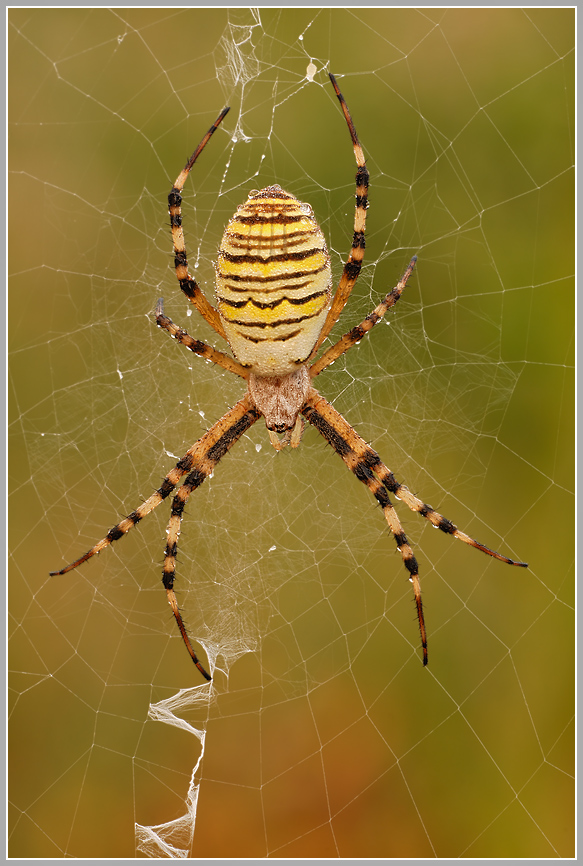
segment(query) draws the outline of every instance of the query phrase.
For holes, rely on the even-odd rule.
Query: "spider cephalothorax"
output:
[[[417,562],[388,494],[395,496],[438,528],[497,559],[512,565],[527,566],[489,549],[466,534],[399,483],[377,455],[312,384],[313,379],[349,348],[362,339],[399,299],[416,264],[414,256],[400,281],[367,317],[315,360],[315,355],[337,321],[359,275],[364,254],[369,175],[362,150],[348,108],[333,75],[329,75],[350,132],[357,165],[353,244],[336,291],[332,295],[331,268],[325,240],[310,207],[275,185],[251,192],[246,203],[240,206],[226,228],[219,251],[216,272],[217,309],[209,303],[189,273],[181,217],[181,193],[191,168],[229,110],[224,108],[176,180],[168,198],[176,272],[181,289],[215,331],[230,344],[234,358],[190,336],[164,315],[161,298],[156,307],[156,323],[190,350],[248,381],[246,394],[188,450],[148,500],[110,530],[105,537],[75,562],[52,574],[65,574],[90,558],[126,533],[174,491],[182,478],[187,477],[173,496],[163,568],[163,582],[175,619],[192,660],[206,679],[211,679],[193,649],[178,606],[174,590],[177,545],[183,511],[190,494],[212,473],[219,460],[259,418],[264,417],[273,448],[298,447],[305,419],[317,429],[380,504],[413,586],[423,650],[423,664],[427,663],[427,640]]]

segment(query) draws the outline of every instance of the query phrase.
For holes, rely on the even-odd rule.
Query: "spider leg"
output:
[[[343,460],[356,477],[366,485],[380,504],[390,530],[394,538],[413,587],[423,653],[423,665],[428,662],[427,637],[422,603],[420,582],[418,572],[418,564],[404,532],[398,516],[389,498],[386,488],[375,476],[362,457],[362,447],[369,450],[367,445],[338,412],[313,387],[301,411],[305,417],[321,434]]]
[[[313,363],[310,368],[310,376],[313,378],[364,337],[383,317],[389,308],[395,305],[400,297],[414,268],[418,257],[414,256],[400,281],[385,297],[381,302],[362,322],[347,333],[335,344],[322,355],[319,360]]]
[[[389,497],[389,491],[403,501],[413,510],[425,517],[445,532],[488,554],[509,564],[526,567],[526,563],[514,561],[486,547],[459,530],[450,522],[416,497],[405,487],[398,483],[379,457],[334,408],[313,387],[301,411],[305,418],[314,426],[341,457],[354,474],[369,488],[381,506],[413,585],[423,651],[423,663],[427,665],[427,638],[423,612],[417,562]]]
[[[174,249],[176,274],[181,289],[188,298],[196,307],[203,317],[222,338],[227,339],[219,315],[215,307],[209,302],[201,291],[196,281],[188,272],[188,264],[182,225],[181,205],[182,201],[181,193],[190,171],[211,137],[218,127],[230,109],[226,107],[222,111],[217,119],[207,132],[178,177],[168,197],[171,230]]]
[[[397,499],[401,500],[413,511],[421,515],[431,522],[433,526],[496,559],[511,565],[522,567],[528,567],[528,563],[511,559],[489,548],[457,528],[454,524],[416,496],[407,487],[396,480],[394,475],[382,462],[377,454],[369,448],[370,454],[369,466],[379,478],[387,490],[393,493]]]
[[[108,531],[106,535],[81,557],[58,571],[50,572],[50,576],[63,575],[76,568],[83,563],[123,536],[163,501],[174,489],[182,476],[188,472],[191,464],[190,450],[165,477],[160,487],[140,506]]]
[[[346,103],[333,75],[329,72],[329,76],[343,111],[351,137],[357,166],[356,181],[356,198],[353,241],[351,250],[322,329],[310,357],[314,356],[320,346],[326,338],[339,317],[349,297],[359,275],[364,257],[366,213],[368,205],[368,193],[369,175],[362,148]]]
[[[261,413],[253,407],[251,399],[247,395],[198,441],[200,446],[193,460],[191,470],[184,482],[173,498],[170,519],[168,524],[162,582],[166,590],[167,598],[184,642],[194,663],[205,678],[211,680],[210,676],[199,661],[192,647],[180,612],[174,590],[174,583],[176,575],[176,564],[177,548],[183,512],[190,495],[213,471],[220,460],[247,430],[261,417]]]
[[[212,449],[223,436],[228,436],[229,432],[247,412],[256,412],[245,397],[240,401],[228,412],[205,434],[190,448],[172,470],[167,474],[159,488],[140,506],[112,528],[107,535],[82,556],[60,570],[51,572],[50,576],[63,575],[74,569],[120,538],[139,522],[172,493],[181,478],[188,473],[205,452]]]
[[[163,299],[159,298],[156,308],[156,321],[158,326],[166,331],[180,343],[196,354],[245,379],[249,378],[249,371],[242,365],[226,354],[200,341],[193,338],[184,330],[180,328],[163,313]]]

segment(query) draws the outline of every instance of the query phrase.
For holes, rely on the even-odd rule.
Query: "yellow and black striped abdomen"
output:
[[[250,194],[248,201],[239,207],[226,228],[219,251],[216,272],[216,292],[219,311],[226,335],[236,358],[260,376],[280,376],[292,372],[308,358],[323,325],[331,295],[331,274],[330,261],[324,237],[314,217],[311,207],[275,185]]]

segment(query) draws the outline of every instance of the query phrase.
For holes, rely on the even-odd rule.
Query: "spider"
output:
[[[389,496],[393,495],[445,533],[507,564],[526,567],[527,563],[515,561],[475,541],[401,484],[376,453],[313,386],[314,378],[367,334],[398,301],[417,262],[414,255],[399,282],[361,323],[354,327],[315,361],[315,356],[338,319],[359,276],[364,256],[369,177],[362,149],[348,107],[333,75],[329,75],[349,130],[357,166],[353,244],[334,294],[326,241],[310,207],[276,184],[251,193],[226,226],[216,262],[216,308],[206,299],[188,269],[181,214],[182,189],[193,166],[230,109],[224,108],[180,173],[168,197],[175,269],[180,288],[212,328],[229,343],[234,358],[194,338],[164,315],[162,297],[156,307],[156,324],[189,350],[247,381],[247,393],[187,451],[150,497],[116,525],[83,556],[51,575],[64,575],[122,537],[173,492],[182,478],[187,477],[172,499],[162,577],[167,598],[190,657],[206,681],[212,679],[199,660],[189,639],[174,591],[178,540],[183,512],[191,493],[212,473],[220,460],[251,426],[263,416],[274,449],[299,446],[305,420],[315,427],[380,504],[412,584],[421,639],[424,666],[428,660],[427,639],[417,562]]]

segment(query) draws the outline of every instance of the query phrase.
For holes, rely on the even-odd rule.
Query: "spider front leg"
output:
[[[144,503],[108,531],[106,535],[81,557],[58,571],[51,572],[49,576],[54,576],[66,574],[99,553],[113,542],[118,540],[153,510],[172,493],[183,476],[190,472],[202,455],[216,447],[224,440],[228,442],[233,430],[247,411],[255,413],[246,397],[240,401],[191,447],[166,476],[161,485]],[[252,424],[258,419],[254,418]]]
[[[527,563],[513,560],[489,548],[457,529],[455,525],[411,493],[409,489],[397,482],[393,474],[382,462],[379,456],[356,432],[340,414],[312,387],[301,411],[305,418],[314,426],[341,457],[357,478],[369,488],[381,506],[413,585],[423,652],[423,665],[428,664],[427,639],[422,603],[417,561],[404,533],[398,516],[389,498],[389,492],[393,493],[413,510],[447,533],[499,560],[515,566],[527,567]]]
[[[183,486],[174,497],[168,530],[163,573],[163,581],[169,603],[190,656],[204,677],[208,680],[210,676],[201,665],[190,643],[178,606],[174,591],[175,567],[179,529],[183,510],[190,493],[210,475],[220,460],[247,430],[262,416],[246,394],[242,399],[209,429],[186,453],[166,477],[156,492],[137,509],[110,530],[106,536],[81,557],[59,571],[51,572],[51,576],[62,575],[72,570],[120,538],[171,494],[182,477],[188,475]]]
[[[363,461],[359,453],[361,444],[367,450],[367,445],[338,412],[312,388],[308,399],[302,408],[302,413],[342,458],[348,467],[371,491],[381,506],[389,527],[402,557],[403,563],[408,572],[413,586],[423,654],[423,664],[426,665],[428,660],[427,639],[417,561],[409,544],[398,517],[385,488]]]
[[[190,495],[214,470],[219,461],[247,430],[261,417],[261,413],[253,406],[250,397],[246,395],[198,441],[199,451],[192,465],[193,467],[182,485],[173,498],[170,518],[167,529],[167,542],[165,550],[162,581],[167,594],[167,598],[184,642],[193,662],[205,678],[210,681],[211,677],[201,664],[193,649],[182,618],[174,590],[177,550],[183,512]]]
[[[83,555],[73,562],[59,570],[50,573],[50,576],[54,576],[66,574],[99,553],[113,542],[117,541],[168,497],[183,476],[189,471],[193,454],[196,447],[196,443],[166,476],[161,485],[145,502],[108,531],[105,536]]]

